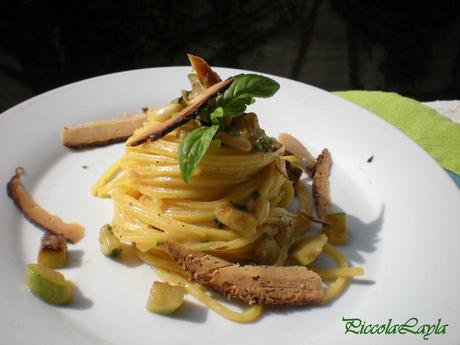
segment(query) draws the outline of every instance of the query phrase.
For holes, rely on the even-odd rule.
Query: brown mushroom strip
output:
[[[314,168],[312,183],[312,193],[317,214],[320,219],[324,219],[330,212],[331,202],[330,197],[328,177],[331,163],[330,155],[326,147],[317,158],[317,163]]]
[[[147,113],[124,118],[98,121],[79,124],[71,127],[64,128],[61,132],[61,140],[64,145],[70,148],[81,148],[106,145],[111,143],[124,141],[131,136],[135,129],[141,127],[143,122],[147,119]]]
[[[25,190],[21,181],[20,176],[23,172],[23,168],[19,167],[15,170],[15,174],[10,180],[7,185],[7,192],[10,197],[18,208],[28,220],[40,227],[54,234],[62,234],[66,239],[72,243],[78,242],[84,235],[84,229],[80,224],[74,223],[65,223],[58,217],[49,213],[38,205]]]
[[[275,266],[254,266],[250,265],[240,266],[205,253],[192,251],[177,243],[167,242],[167,248],[173,259],[183,267],[191,275],[191,279],[229,298],[238,299],[248,304],[299,305],[318,304],[323,300],[324,290],[321,279],[318,274],[300,266],[279,267]]]
[[[302,166],[303,168],[310,169],[314,167],[316,163],[316,160],[302,143],[292,135],[285,133],[281,133],[278,137],[278,141],[285,147],[286,151],[290,152],[301,160],[298,164]]]
[[[214,72],[204,59],[197,56],[191,54],[187,54],[189,60],[193,69],[196,73],[201,83],[207,88],[221,81],[221,79],[216,72]]]
[[[143,143],[149,139],[153,141],[158,139],[197,116],[197,114],[201,107],[205,105],[208,100],[230,85],[234,78],[230,78],[213,85],[202,94],[195,98],[192,104],[189,105],[178,113],[177,116],[173,117],[168,120],[144,129],[138,133],[130,137],[126,142],[128,146],[136,146]]]

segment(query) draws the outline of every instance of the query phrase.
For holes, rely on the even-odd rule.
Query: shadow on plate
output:
[[[347,245],[343,246],[336,246],[345,256],[347,260],[353,263],[361,264],[365,262],[365,258],[363,253],[371,253],[378,249],[379,233],[383,225],[385,210],[385,206],[382,205],[378,216],[373,220],[367,223],[364,222],[356,216],[349,214],[346,215],[347,219],[347,227],[349,235],[349,240]],[[333,205],[334,212],[343,212],[338,206]]]
[[[137,257],[133,248],[133,246],[128,244],[122,243],[122,248],[121,252],[119,256],[112,259],[123,265],[129,268],[137,267],[138,266],[144,264],[144,262]]]
[[[208,313],[209,310],[205,307],[201,305],[185,300],[182,306],[173,314],[169,316],[170,318],[183,321],[195,323],[202,323],[206,322]]]
[[[80,289],[76,286],[74,286],[72,297],[72,302],[68,305],[62,307],[72,309],[79,310],[85,310],[91,308],[94,304],[92,300],[84,296]]]
[[[67,264],[63,267],[60,269],[66,269],[77,268],[81,267],[82,263],[82,259],[84,254],[84,250],[69,250],[68,253]]]

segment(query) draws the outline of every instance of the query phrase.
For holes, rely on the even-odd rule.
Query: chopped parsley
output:
[[[265,135],[264,135],[257,139],[257,140],[255,143],[255,147],[260,151],[266,151],[271,141],[269,137]]]
[[[158,247],[163,245],[164,243],[164,241],[159,240],[156,242],[156,246]]]
[[[275,239],[272,234],[268,233],[264,233],[264,236],[269,240],[275,240]]]
[[[117,256],[121,251],[121,249],[119,248],[116,248],[112,249],[112,250],[110,254],[110,256]]]
[[[244,212],[248,212],[248,208],[247,206],[243,204],[240,204],[233,202],[230,203],[237,209]]]
[[[219,229],[222,229],[224,226],[224,224],[220,222],[216,217],[214,220],[214,222]]]

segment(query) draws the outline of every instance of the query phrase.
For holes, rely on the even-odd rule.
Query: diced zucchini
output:
[[[332,225],[324,225],[322,231],[328,238],[330,243],[336,245],[342,245],[348,243],[348,236],[346,222],[346,213],[337,213],[333,214],[327,214],[325,221]]]
[[[177,286],[173,286],[167,283],[155,281],[152,286],[148,300],[146,306],[147,310],[151,312],[167,315],[172,313],[178,309],[183,303],[185,291],[184,287]]]
[[[260,239],[256,243],[256,247],[254,257],[255,261],[259,264],[264,265],[269,265],[273,264],[278,257],[280,252],[280,247],[278,243],[274,237],[269,234],[264,233]]]
[[[109,256],[114,256],[118,255],[121,251],[121,242],[113,233],[111,225],[107,224],[100,229],[99,240],[101,250],[104,255]]]
[[[61,273],[57,272],[46,266],[38,264],[29,264],[27,267],[26,283],[33,294],[49,303],[60,305],[70,303],[74,286],[73,284],[67,281]]]
[[[307,238],[300,243],[292,254],[295,259],[301,264],[306,266],[312,263],[321,253],[325,244],[328,242],[328,238],[325,234],[319,234],[313,237]]]
[[[45,234],[41,239],[40,249],[38,255],[38,264],[44,265],[51,268],[57,268],[65,266],[67,258],[67,245],[65,237],[61,234],[56,235],[52,234]]]

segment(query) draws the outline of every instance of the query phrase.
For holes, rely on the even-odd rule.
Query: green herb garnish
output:
[[[224,111],[222,107],[217,107],[217,108],[213,110],[209,116],[210,120],[211,120],[212,124],[216,125],[220,125],[221,123],[221,119],[222,119],[224,115]]]
[[[216,217],[214,220],[214,222],[219,229],[222,229],[224,226],[224,224],[220,222]]]
[[[156,246],[158,247],[163,245],[164,243],[164,241],[159,240],[156,242]]]
[[[210,127],[200,127],[194,130],[180,143],[178,151],[180,168],[182,177],[185,183],[188,183],[193,172],[203,157],[207,150],[214,136],[217,132],[219,128],[219,125],[214,125]]]
[[[273,96],[277,92],[280,87],[278,83],[271,79],[257,74],[241,74],[234,77],[234,79],[229,88],[225,91],[223,95],[218,96],[216,104],[223,107],[225,116],[234,117],[242,115],[245,111],[248,105],[254,103],[255,97],[266,98]]]
[[[271,79],[260,75],[252,74],[241,74],[234,77],[234,79],[227,90],[222,94],[218,95],[215,102],[211,102],[204,108],[200,112],[200,116],[211,122],[212,126],[202,126],[192,131],[181,143],[178,150],[179,164],[182,178],[185,183],[188,183],[193,172],[196,168],[206,152],[212,140],[221,127],[225,117],[238,117],[244,113],[248,105],[253,103],[256,97],[266,98],[270,97],[277,92],[280,86],[277,82]]]
[[[268,233],[264,233],[264,236],[269,240],[275,240],[275,239],[272,234]]]
[[[257,141],[255,143],[256,148],[260,151],[266,151],[271,141],[271,140],[268,136],[264,135],[257,139]]]
[[[251,196],[252,200],[256,201],[260,196],[260,193],[256,190],[254,190],[251,194]]]
[[[116,248],[112,249],[112,250],[109,256],[117,256],[121,251],[121,249],[119,248]]]

